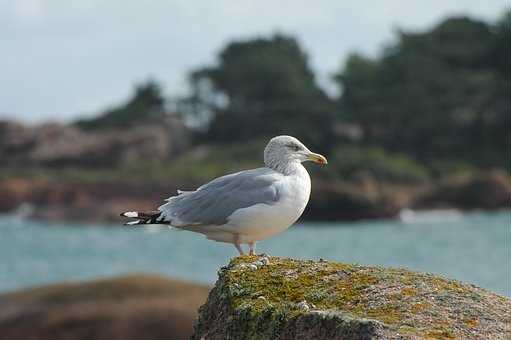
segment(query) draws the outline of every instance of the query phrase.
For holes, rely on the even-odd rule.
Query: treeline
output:
[[[257,139],[261,140],[277,134],[293,134],[314,147],[340,159],[339,164],[349,170],[350,164],[342,164],[343,153],[351,153],[350,162],[381,163],[393,158],[389,167],[395,172],[406,166],[419,177],[423,173],[415,165],[420,164],[433,174],[464,166],[511,168],[511,11],[495,22],[486,22],[466,17],[456,17],[445,20],[429,30],[421,32],[400,31],[393,42],[374,59],[357,53],[348,57],[346,64],[331,78],[341,91],[337,98],[330,98],[317,83],[306,53],[295,38],[279,34],[269,37],[232,42],[223,48],[215,65],[198,68],[189,74],[190,95],[173,102],[172,108],[191,125],[197,143],[226,142],[230,143]],[[157,82],[151,81],[137,88],[133,97],[123,106],[109,110],[96,119],[82,120],[75,124],[86,129],[95,129],[129,124],[146,119],[158,119],[170,110]]]
[[[396,43],[385,50],[381,57],[372,59],[359,55],[351,55],[343,71],[336,78],[343,88],[343,95],[337,100],[339,116],[363,126],[364,142],[381,145],[390,150],[398,150],[423,161],[429,162],[437,160],[459,159],[482,166],[511,166],[511,133],[511,13],[496,23],[488,23],[468,18],[455,18],[446,20],[427,32],[418,33],[400,32]]]

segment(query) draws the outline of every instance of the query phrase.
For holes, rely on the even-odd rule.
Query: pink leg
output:
[[[234,245],[238,251],[240,255],[244,255],[244,253],[239,241],[240,241],[239,239],[239,235],[235,235],[234,241]]]
[[[250,242],[248,243],[249,245],[249,255],[256,255],[255,252],[255,248],[256,242]]]

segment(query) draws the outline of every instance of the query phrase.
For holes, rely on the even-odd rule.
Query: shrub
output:
[[[332,159],[332,164],[338,174],[348,179],[352,179],[362,173],[369,173],[378,180],[391,182],[414,183],[422,182],[426,181],[429,177],[428,171],[425,167],[413,160],[401,154],[390,153],[381,148],[376,147],[346,146],[342,146],[335,149]]]

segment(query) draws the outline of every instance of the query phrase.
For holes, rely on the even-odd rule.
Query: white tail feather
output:
[[[138,217],[138,212],[134,211],[130,211],[122,213],[122,216],[130,218],[134,218]]]

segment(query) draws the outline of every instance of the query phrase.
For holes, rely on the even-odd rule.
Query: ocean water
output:
[[[411,219],[406,223],[395,220],[367,221],[348,223],[321,223],[297,224],[282,234],[258,244],[258,251],[273,255],[309,259],[322,259],[370,265],[378,265],[408,268],[412,270],[431,272],[477,285],[511,297],[511,212],[477,213],[460,216],[442,216]],[[91,225],[57,224],[23,220],[6,216],[0,218],[0,292],[10,291],[26,287],[62,281],[74,281],[130,273],[158,273],[198,282],[211,283],[215,281],[218,269],[237,253],[233,246],[206,240],[202,236],[188,232],[163,229],[147,229],[124,227],[100,227]]]

